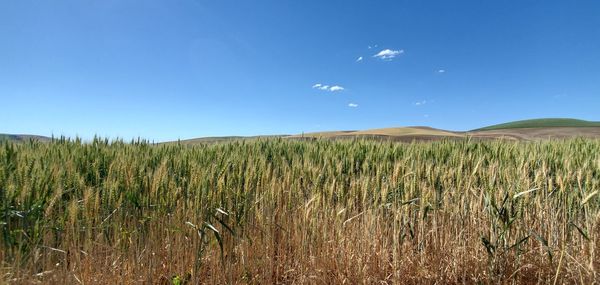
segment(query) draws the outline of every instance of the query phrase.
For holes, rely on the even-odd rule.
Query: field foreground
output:
[[[349,141],[268,139],[192,146],[178,144],[154,146],[141,142],[128,144],[98,140],[88,144],[64,140],[47,143],[0,143],[0,283],[125,284],[149,283],[154,284],[364,284],[498,283],[532,284],[600,283],[600,194],[600,141],[579,139],[575,140],[527,142],[454,140],[406,144],[355,140]]]

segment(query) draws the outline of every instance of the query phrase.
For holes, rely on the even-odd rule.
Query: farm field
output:
[[[600,1],[209,1],[205,0],[103,1],[0,1],[0,208],[0,285],[43,284],[55,285],[122,284],[192,285],[199,284],[374,284],[582,284],[600,285],[600,16]]]
[[[360,131],[334,131],[309,133],[284,137],[290,139],[306,138],[329,139],[354,139],[359,138],[387,140],[408,142],[419,141],[436,141],[448,139],[462,139],[491,140],[496,139],[528,141],[551,139],[587,138],[596,139],[600,138],[600,123],[598,122],[564,118],[544,118],[537,119],[517,121],[479,128],[474,130],[466,131],[457,131],[445,130],[419,126],[415,127],[402,127],[362,130]]]
[[[357,139],[300,141],[276,137],[216,143],[152,145],[142,141],[127,143],[97,139],[88,143],[63,139],[50,142],[0,142],[0,283],[85,284],[430,284],[434,283],[533,284],[593,284],[599,282],[600,212],[600,141],[589,139],[530,141],[447,139],[429,142],[400,143]]]

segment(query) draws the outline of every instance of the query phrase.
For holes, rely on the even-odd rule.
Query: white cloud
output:
[[[331,86],[333,87],[329,88],[329,91],[333,92],[345,90],[343,89],[346,89],[341,86],[335,85],[336,86]]]
[[[329,85],[324,85],[320,83],[317,83],[312,86],[313,89],[325,90],[329,90]]]
[[[379,52],[379,53],[373,56],[374,57],[379,58],[383,60],[391,60],[397,56],[404,53],[404,50],[394,50],[386,49]]]
[[[421,106],[426,104],[428,102],[425,100],[418,102],[415,103],[415,106]]]
[[[358,104],[353,103],[349,103],[348,106],[349,107],[354,108],[358,107]]]
[[[356,62],[359,62],[363,60],[363,57],[361,56],[357,58]]]
[[[440,73],[444,73],[447,72],[443,69],[440,69],[436,72]]]
[[[317,83],[312,86],[313,89],[316,89],[325,91],[336,92],[345,90],[345,88],[341,86],[337,85],[332,86],[328,85],[324,85],[320,83]]]
[[[372,46],[368,46],[368,49],[377,48],[378,46],[379,45],[376,45]]]

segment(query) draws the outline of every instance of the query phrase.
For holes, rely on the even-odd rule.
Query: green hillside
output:
[[[600,122],[588,121],[575,119],[563,118],[546,118],[544,119],[538,119],[524,120],[505,123],[486,127],[475,130],[476,131],[497,130],[504,129],[527,128],[539,128],[562,127],[600,127]]]

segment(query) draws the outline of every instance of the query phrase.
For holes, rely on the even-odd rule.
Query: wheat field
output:
[[[0,143],[0,283],[23,284],[447,284],[600,284],[600,194],[600,141],[582,139],[528,142],[454,140],[412,144],[358,140],[347,141],[266,139],[195,145],[153,145],[143,141],[122,142],[96,138],[90,142],[62,139],[47,143]]]

